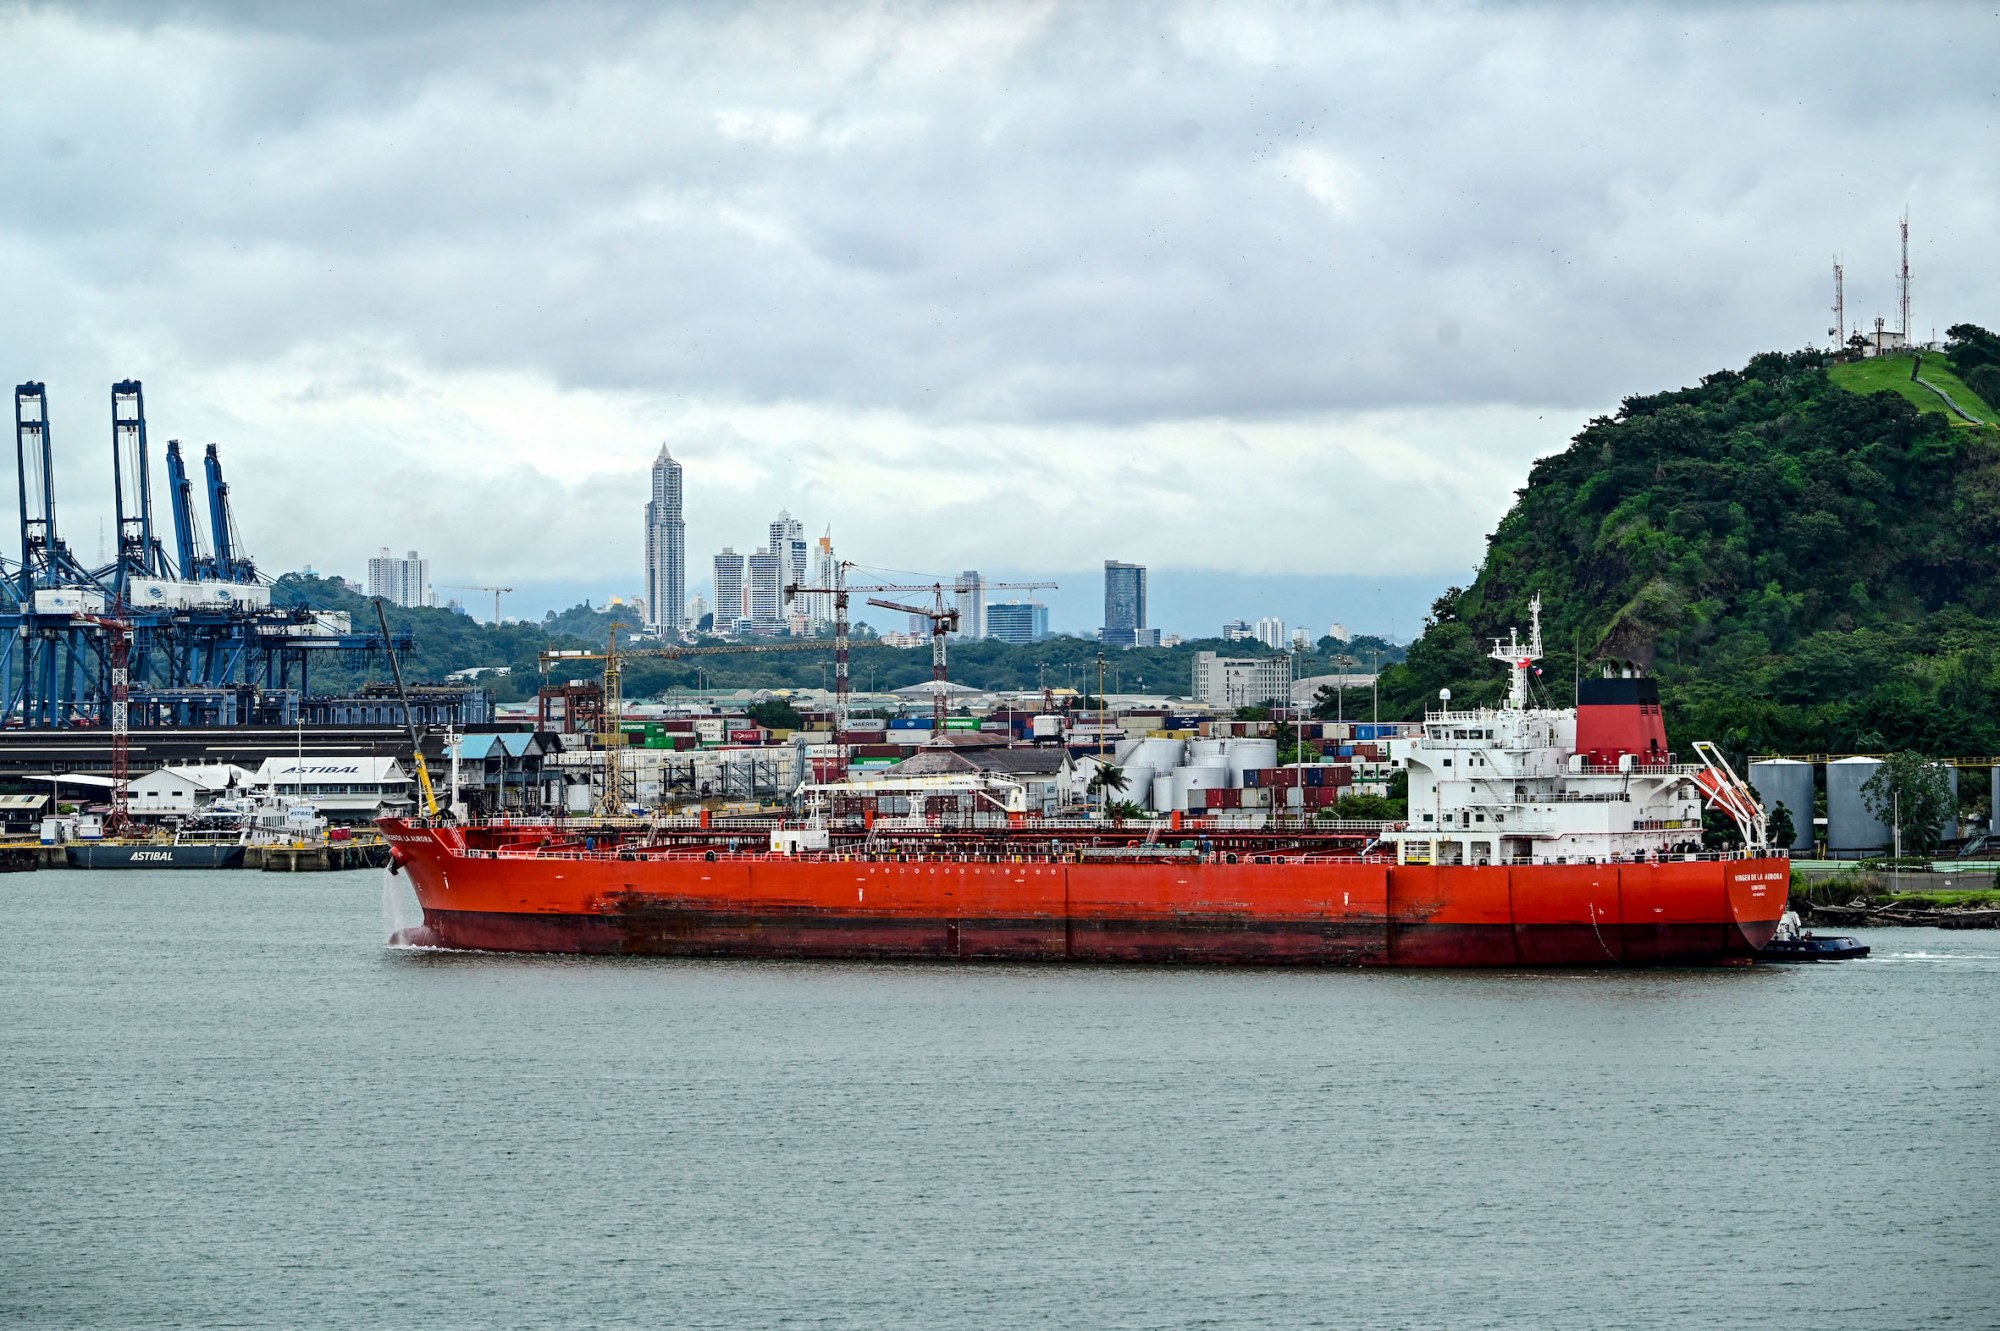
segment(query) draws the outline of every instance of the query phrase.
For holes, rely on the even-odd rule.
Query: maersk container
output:
[[[1851,757],[1830,762],[1826,766],[1828,821],[1828,848],[1830,853],[1852,855],[1882,851],[1892,845],[1892,835],[1888,825],[1868,807],[1862,788],[1882,765],[1881,760],[1864,757]]]
[[[1791,759],[1769,759],[1750,762],[1747,777],[1768,818],[1781,802],[1786,807],[1794,829],[1794,836],[1789,848],[1795,851],[1810,851],[1813,845],[1815,796],[1813,764]]]

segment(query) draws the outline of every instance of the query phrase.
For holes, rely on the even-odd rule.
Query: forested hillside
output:
[[[2000,753],[2000,429],[1963,423],[1894,392],[1853,393],[1833,383],[1821,352],[1758,355],[1743,370],[1714,373],[1694,388],[1627,399],[1615,415],[1592,420],[1563,453],[1541,460],[1493,535],[1474,583],[1442,594],[1407,663],[1383,679],[1385,704],[1412,718],[1445,686],[1459,699],[1497,699],[1505,671],[1484,657],[1488,639],[1526,622],[1529,596],[1541,593],[1549,651],[1542,686],[1551,704],[1568,705],[1573,672],[1606,659],[1637,662],[1661,678],[1675,745],[1711,737],[1737,753],[1913,749],[1946,756]],[[2000,375],[2000,337],[1960,324],[1946,350],[1961,383],[1990,393]]]

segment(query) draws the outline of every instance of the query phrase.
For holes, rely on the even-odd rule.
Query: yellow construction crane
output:
[[[620,726],[622,719],[622,662],[631,659],[680,659],[686,657],[728,654],[824,651],[829,644],[812,642],[730,644],[695,647],[672,646],[621,651],[616,636],[623,623],[614,620],[609,626],[608,648],[602,652],[586,650],[548,650],[539,654],[538,665],[545,675],[553,664],[578,661],[604,661],[604,705],[597,737],[606,755],[605,793],[599,805],[600,814],[615,815],[619,810],[622,793],[622,763],[619,755],[625,738]]]
[[[478,586],[468,585],[446,585],[444,589],[459,590],[472,590],[492,593],[495,597],[495,610],[493,622],[497,627],[500,623],[501,594],[511,593],[514,589],[510,587]]]

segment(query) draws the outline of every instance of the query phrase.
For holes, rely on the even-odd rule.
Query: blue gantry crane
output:
[[[175,536],[171,555],[154,527],[143,387],[137,379],[114,383],[111,394],[117,549],[111,564],[91,570],[76,559],[58,533],[47,393],[41,382],[21,383],[15,391],[21,554],[18,564],[0,559],[0,720],[6,726],[63,727],[106,724],[112,710],[112,651],[116,635],[127,635],[132,725],[293,724],[307,693],[311,662],[333,651],[346,664],[359,665],[377,652],[412,650],[410,633],[354,632],[345,615],[270,604],[270,584],[261,578],[238,533],[216,445],[208,444],[203,467],[213,553],[205,549],[179,440],[168,442],[166,475]]]

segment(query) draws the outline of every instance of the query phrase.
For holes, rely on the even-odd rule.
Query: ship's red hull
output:
[[[1274,856],[1267,862],[1091,862],[970,858],[894,861],[855,856],[538,854],[528,849],[468,850],[461,831],[388,820],[383,825],[424,909],[424,925],[410,941],[458,949],[639,955],[1464,967],[1710,964],[1749,959],[1769,941],[1788,900],[1789,864],[1783,859],[1721,859],[1635,864],[1440,867]]]

